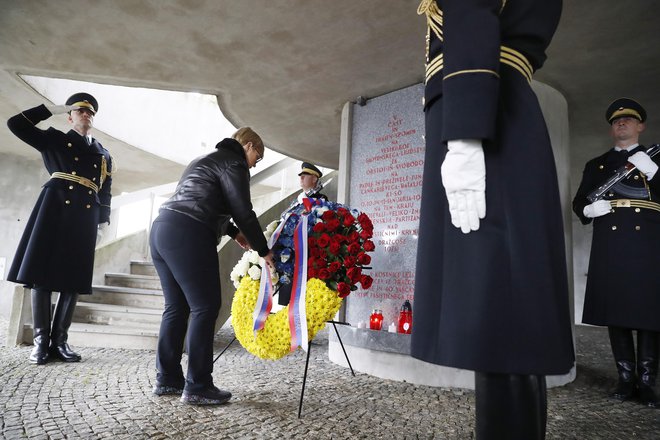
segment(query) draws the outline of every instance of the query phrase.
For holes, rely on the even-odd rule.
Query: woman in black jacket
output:
[[[249,170],[264,157],[264,145],[260,137],[249,127],[240,128],[230,139],[224,139],[216,145],[216,151],[196,159],[186,168],[172,197],[163,204],[151,230],[150,242],[152,257],[162,285],[165,303],[160,330],[157,352],[157,382],[153,392],[157,395],[182,394],[181,401],[190,404],[221,404],[231,399],[231,393],[219,389],[212,384],[214,328],[221,304],[221,291],[219,265],[216,247],[223,235],[229,235],[243,247],[255,249],[272,268],[272,257],[251,203],[249,180]],[[188,358],[188,370],[185,379],[181,366],[182,352],[187,329],[186,347]]]

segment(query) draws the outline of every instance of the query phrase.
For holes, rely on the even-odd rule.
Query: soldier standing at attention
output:
[[[582,180],[573,202],[573,210],[584,225],[593,222],[593,236],[587,280],[583,317],[584,323],[608,327],[610,342],[618,374],[618,386],[610,396],[621,401],[638,398],[641,403],[650,407],[658,407],[659,403],[654,388],[658,367],[660,320],[660,260],[657,249],[660,238],[660,179],[656,176],[658,169],[658,157],[650,158],[643,146],[639,144],[639,136],[645,128],[646,112],[638,102],[627,98],[621,98],[614,101],[606,111],[606,120],[611,126],[611,133],[615,146],[603,154],[589,161],[585,166]],[[604,194],[603,198],[592,203],[587,199],[588,195],[611,177],[617,169],[627,163],[634,165],[636,169]],[[637,351],[634,344],[633,330],[637,335]]]
[[[82,358],[69,347],[67,339],[78,295],[91,293],[95,246],[98,229],[110,222],[111,182],[112,163],[110,154],[91,134],[94,117],[98,109],[97,99],[86,93],[77,93],[68,98],[65,105],[46,106],[42,105],[24,111],[10,118],[7,124],[12,133],[41,153],[46,168],[51,177],[44,185],[26,226],[7,277],[9,281],[23,284],[31,289],[34,347],[29,357],[30,363],[42,365],[54,357],[66,362],[78,362]],[[51,127],[43,131],[35,125],[54,115],[68,113],[68,121],[72,128],[66,134]],[[60,292],[51,325],[51,295],[53,291]]]
[[[415,307],[411,351],[413,357],[436,364],[475,371],[476,409],[476,439],[539,440],[545,438],[546,414],[546,375],[567,374],[574,364],[563,227],[555,164],[546,125],[531,83],[533,72],[543,65],[547,48],[559,22],[562,4],[560,0],[486,0],[477,2],[461,0],[423,0],[417,12],[426,14],[428,24],[425,93],[425,154],[415,290]]]

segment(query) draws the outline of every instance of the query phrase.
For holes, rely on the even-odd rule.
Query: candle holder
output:
[[[382,328],[383,320],[383,316],[382,311],[378,309],[374,309],[371,314],[370,317],[369,324],[369,328],[372,330],[379,330],[379,332]]]
[[[412,328],[412,308],[410,303],[407,299],[402,306],[400,311],[398,323],[398,332],[405,334],[411,334]]]

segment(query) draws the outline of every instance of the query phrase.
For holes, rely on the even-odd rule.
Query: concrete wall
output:
[[[2,281],[0,281],[0,316],[8,319],[11,308],[11,304],[16,284],[6,281],[6,276],[14,256],[16,248],[21,237],[26,223],[40,192],[42,184],[48,180],[48,175],[44,168],[40,155],[35,151],[35,159],[27,159],[11,154],[0,154],[0,261],[4,260],[4,266],[0,271]]]

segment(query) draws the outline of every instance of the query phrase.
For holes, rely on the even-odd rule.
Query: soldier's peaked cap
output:
[[[65,104],[74,106],[87,108],[91,110],[95,113],[98,112],[98,102],[91,94],[80,92],[72,95],[68,98]]]
[[[299,176],[305,174],[313,175],[319,178],[322,176],[322,172],[314,165],[308,162],[303,162],[301,166],[301,172],[298,174]]]
[[[632,99],[628,98],[619,98],[612,102],[607,109],[606,114],[606,120],[611,124],[616,119],[622,117],[633,117],[641,122],[645,122],[647,116],[644,108],[639,103]]]

